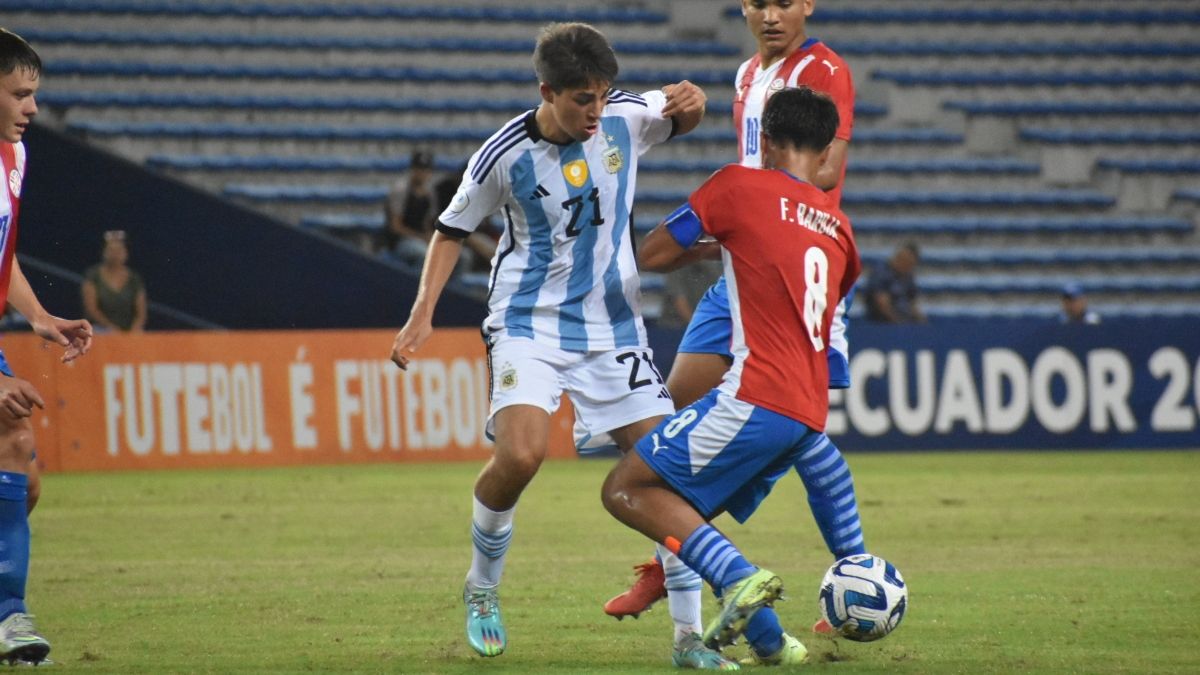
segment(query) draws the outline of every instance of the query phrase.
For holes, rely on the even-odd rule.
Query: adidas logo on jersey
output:
[[[536,188],[532,194],[527,198],[532,201],[549,196],[550,192],[539,183]]]

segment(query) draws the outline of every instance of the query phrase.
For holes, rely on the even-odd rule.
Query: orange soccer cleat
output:
[[[831,624],[826,619],[821,618],[813,625],[812,630],[813,633],[832,636],[837,635]]]
[[[665,575],[661,563],[655,558],[648,562],[633,566],[638,576],[630,589],[610,599],[604,606],[605,613],[620,620],[627,616],[638,618],[641,613],[648,611],[655,602],[667,597],[667,591],[665,587]]]

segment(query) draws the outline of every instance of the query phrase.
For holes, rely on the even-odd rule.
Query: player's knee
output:
[[[509,448],[497,453],[495,457],[506,474],[514,478],[520,478],[527,482],[532,479],[539,469],[545,455],[545,451],[527,446]]]
[[[601,501],[607,511],[612,515],[620,519],[622,514],[632,506],[631,496],[632,485],[628,478],[628,472],[623,470],[625,463],[622,459],[609,473],[601,488]]]

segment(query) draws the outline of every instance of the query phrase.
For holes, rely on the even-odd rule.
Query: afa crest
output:
[[[585,160],[579,159],[571,162],[563,166],[563,174],[568,183],[577,188],[583,187],[589,177],[588,166]]]
[[[605,169],[609,174],[614,174],[620,171],[624,165],[624,159],[620,147],[611,147],[603,153],[602,157]]]
[[[509,363],[505,363],[502,367],[498,381],[499,389],[505,391],[511,390],[517,386],[518,377],[515,368]]]
[[[10,171],[8,178],[8,182],[11,193],[16,197],[20,197],[22,185],[22,174],[15,168]]]

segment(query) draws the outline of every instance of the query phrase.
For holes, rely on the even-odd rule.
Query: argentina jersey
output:
[[[505,228],[493,259],[484,332],[487,336],[527,337],[564,350],[584,352],[647,344],[640,308],[640,290],[630,224],[639,157],[650,147],[671,137],[673,120],[661,116],[666,97],[658,90],[639,95],[612,89],[601,117],[599,131],[587,141],[559,144],[543,139],[533,110],[515,118],[495,134],[472,156],[457,194],[440,217],[439,230],[458,236],[473,232],[484,219],[499,210]]]

